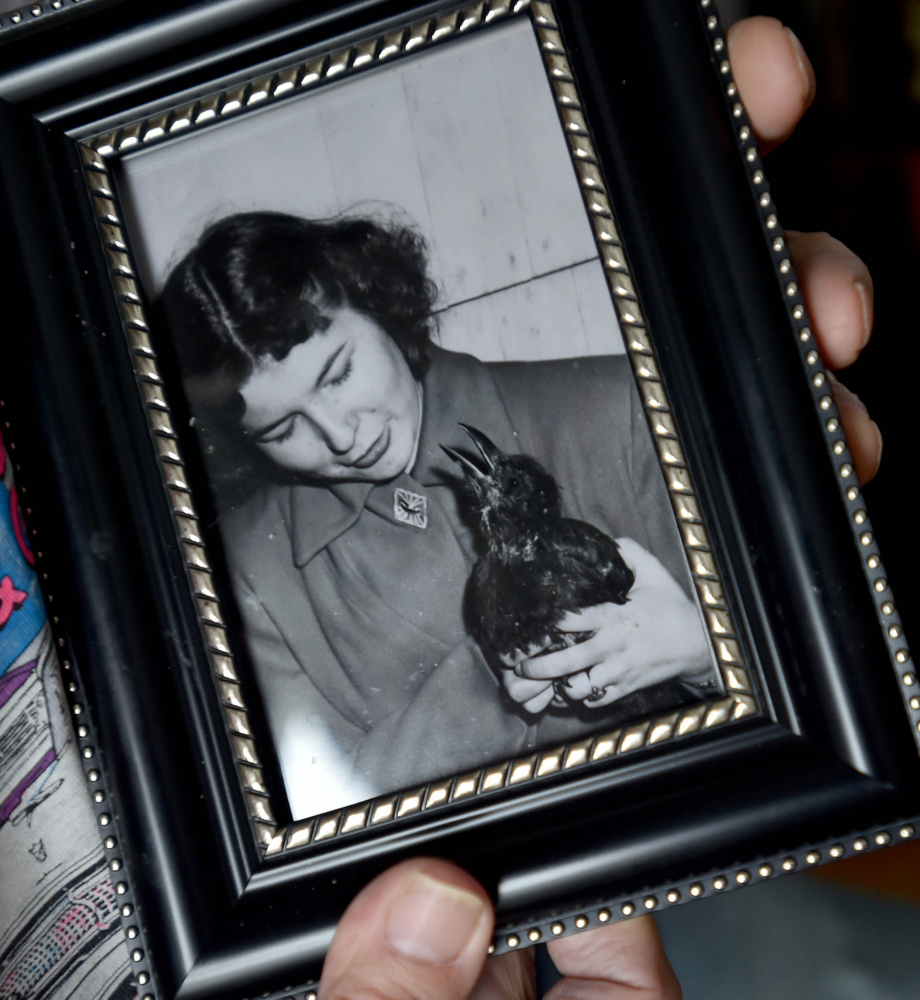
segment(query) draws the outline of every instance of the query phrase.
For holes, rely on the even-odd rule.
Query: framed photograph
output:
[[[595,0],[210,4],[207,11],[135,1],[88,7],[67,37],[52,24],[0,74],[4,222],[18,252],[4,277],[12,334],[2,377],[6,441],[15,446],[24,515],[61,654],[70,706],[143,997],[310,996],[337,918],[361,885],[397,859],[425,852],[466,865],[495,895],[497,953],[915,837],[920,709],[912,662],[745,111],[738,100],[712,0],[647,0],[610,7]]]

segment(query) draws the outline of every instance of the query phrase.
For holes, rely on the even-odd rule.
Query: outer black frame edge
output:
[[[292,929],[287,940],[287,957],[272,968],[251,964],[256,956],[239,937],[227,934],[226,913],[214,914],[215,903],[229,899],[225,867],[208,858],[207,819],[204,811],[194,800],[197,795],[182,797],[180,789],[164,788],[162,782],[137,781],[138,769],[143,770],[144,761],[132,757],[140,748],[109,722],[119,714],[112,707],[112,695],[93,682],[97,654],[104,643],[98,640],[96,649],[73,628],[68,634],[74,649],[73,659],[78,666],[93,662],[93,670],[82,672],[89,682],[88,695],[105,761],[106,776],[115,810],[111,819],[125,831],[120,835],[132,849],[134,862],[128,872],[143,901],[144,933],[150,938],[149,954],[157,966],[161,994],[188,997],[238,996],[248,990],[247,983],[289,982],[299,968],[308,976],[318,973],[318,963],[331,932],[337,906],[344,898],[344,892],[324,908],[326,914],[306,932],[298,933]],[[44,474],[33,465],[25,470],[31,496],[47,490],[55,480],[57,470],[66,469],[66,482],[86,488],[86,498],[70,504],[50,496],[35,502],[37,510],[35,521],[41,526],[42,545],[46,547],[45,532],[59,547],[52,575],[55,591],[66,599],[55,604],[64,608],[63,621],[80,622],[88,609],[79,599],[81,584],[91,577],[93,561],[85,548],[70,559],[80,546],[72,531],[76,519],[82,524],[101,524],[119,509],[110,496],[103,496],[102,480],[113,481],[111,469],[117,465],[111,453],[105,415],[89,391],[60,377],[55,384],[63,393],[62,398],[29,400],[22,385],[16,392],[8,379],[4,388],[12,394],[15,412],[35,414],[48,430],[60,428],[68,402],[81,407],[80,413],[93,414],[93,429],[82,428],[83,442],[92,442],[101,452],[91,463],[95,469],[109,469],[108,474],[95,477],[90,472],[78,473],[57,444],[53,433],[46,439],[52,443],[49,474]],[[710,740],[698,753],[716,758],[719,747],[734,746],[759,760],[763,755],[757,748],[772,741],[782,749],[781,755],[788,765],[809,764],[817,774],[830,774],[824,793],[838,802],[811,802],[805,812],[820,814],[809,819],[802,815],[800,825],[792,828],[784,835],[796,843],[821,843],[822,835],[815,832],[824,817],[833,816],[835,829],[863,829],[870,825],[865,815],[869,806],[878,807],[893,818],[884,829],[890,839],[892,826],[898,816],[911,814],[897,808],[915,805],[916,795],[906,801],[886,786],[889,775],[901,783],[905,749],[902,745],[893,762],[875,747],[868,757],[867,770],[877,773],[882,783],[859,777],[807,741],[782,732],[783,727],[752,726],[730,740]],[[67,289],[80,287],[80,277],[67,257],[61,226],[62,220],[73,215],[73,210],[42,208],[46,194],[37,178],[47,175],[47,164],[41,164],[41,146],[32,132],[19,160],[9,170],[8,189],[16,188],[18,201],[23,199],[23,184],[29,193],[22,216],[32,214],[32,220],[20,219],[20,226],[31,224],[39,246],[31,259],[33,273],[27,283],[35,284],[35,261],[41,257],[57,278],[49,300],[42,303],[41,314],[34,320],[48,338],[48,350],[53,345],[55,324],[75,330],[69,311],[76,304],[76,315],[85,315],[96,328],[106,312],[97,295],[87,292],[75,299]],[[503,935],[497,943],[498,950],[507,950],[527,942],[512,928],[533,926],[527,915],[536,913],[534,901],[548,871],[550,879],[574,886],[569,892],[579,899],[569,899],[572,914],[587,908],[585,887],[597,871],[587,852],[580,861],[578,877],[569,879],[571,865],[561,864],[554,843],[549,842],[533,854],[534,864],[511,871],[499,872],[500,851],[490,860],[478,860],[479,873],[498,896],[500,908],[504,903]],[[246,937],[254,948],[265,942],[252,925],[271,909],[283,906],[291,927],[313,904],[313,898],[328,885],[327,878],[319,877],[305,893],[282,876],[275,887],[260,888],[261,877],[254,878]],[[108,623],[121,622],[113,631],[131,650],[140,647],[160,648],[161,643],[153,623],[139,624],[134,632],[124,622],[137,614],[137,582],[125,583],[125,590],[116,595],[108,609],[95,609],[98,617],[108,617]],[[649,316],[664,329],[673,324],[666,304],[656,304],[651,296],[653,271],[641,263],[652,251],[631,239],[629,247],[634,266],[638,264],[640,291]],[[357,863],[344,881],[349,889],[355,888],[378,867],[382,867],[385,859],[364,847],[371,838],[360,838],[352,848],[343,844],[335,853],[354,856]],[[655,339],[668,370],[669,387],[681,411],[694,396],[686,378],[681,379],[679,357],[672,361],[675,351],[661,350],[662,338]],[[151,881],[150,858],[165,851],[172,864],[184,865],[185,874],[196,873],[201,880],[174,878],[172,890],[167,885],[168,872],[160,872],[162,879],[157,886]],[[734,879],[733,884],[746,884],[736,876],[745,869],[735,869],[726,854],[720,858],[699,856],[699,871],[726,872],[714,878]],[[25,419],[14,422],[14,440],[20,443],[20,454],[43,455],[42,435],[25,432]],[[470,855],[482,846],[476,842],[464,844],[452,843],[450,833],[443,830],[437,843],[450,848],[448,853],[467,863],[475,861]],[[415,850],[421,842],[432,839],[423,832],[416,837],[409,826],[405,835],[388,841],[401,844],[390,858]],[[512,814],[504,822],[498,821],[489,833],[496,833],[499,845],[511,843],[520,831],[515,831]],[[153,753],[160,762],[175,760],[177,752],[154,739],[141,755]],[[582,809],[587,814],[605,798],[605,781],[598,780],[596,794],[588,795]],[[169,824],[169,811],[183,813],[188,822],[184,831]],[[803,774],[795,793],[799,798],[811,796],[814,790]],[[722,484],[731,480],[724,468],[713,469],[707,479]],[[560,796],[578,798],[583,788],[557,784]],[[123,515],[115,518],[119,538],[132,539]],[[162,810],[164,821],[155,832],[146,828],[145,822]],[[30,311],[20,302],[20,324],[24,329],[34,321]],[[102,657],[110,662],[110,676],[116,676],[119,653],[110,651]],[[149,798],[142,806],[128,799],[140,786]],[[825,743],[822,726],[805,720],[805,730],[817,730],[818,743]],[[630,899],[644,899],[649,898],[640,885],[629,887]],[[182,929],[162,927],[161,918],[184,920]],[[162,704],[166,694],[152,690],[148,704]],[[188,774],[178,780],[184,789],[198,787]],[[175,705],[161,708],[166,717],[174,717],[179,709]],[[35,355],[25,352],[21,356],[24,371]],[[171,807],[163,807],[164,796],[180,796]],[[684,885],[664,877],[653,885]],[[886,715],[891,711],[891,699],[881,698]],[[595,129],[603,126],[603,120],[590,113]],[[703,462],[703,442],[697,442],[698,461]],[[857,848],[854,840],[844,851],[858,852],[867,848]],[[620,221],[634,209],[625,212],[617,199]],[[790,715],[796,723],[797,704],[790,705]],[[605,921],[595,914],[588,917],[588,923]],[[604,848],[599,843],[593,857],[603,856]],[[725,523],[738,523],[734,510]],[[38,171],[30,180],[26,166]],[[764,756],[759,765],[762,771],[769,763]],[[776,858],[782,851],[782,845],[775,844]],[[95,630],[100,636],[105,630],[101,623]],[[304,859],[303,869],[310,869],[310,859]],[[85,357],[78,367],[86,368],[89,363]],[[210,791],[218,783],[215,778],[207,787]],[[78,564],[76,579],[70,568]],[[684,430],[693,439],[693,427]],[[278,928],[266,927],[266,936]],[[840,742],[831,734],[830,745]],[[720,544],[729,548],[728,541],[723,537]],[[41,224],[35,221],[38,214],[43,215]],[[165,837],[166,844],[152,842]],[[194,830],[204,839],[195,840]],[[257,902],[257,896],[264,896],[264,903]],[[714,824],[718,817],[711,814],[710,820]],[[709,486],[710,503],[715,503]],[[364,864],[357,859],[364,852]],[[60,523],[56,529],[52,527],[57,519]],[[628,234],[631,224],[623,227]],[[12,287],[7,294],[17,294]],[[589,93],[603,92],[593,88]],[[864,611],[856,617],[865,618]],[[510,943],[517,936],[517,944]]]
[[[363,31],[368,24],[397,16],[405,9],[404,0],[353,0],[333,3],[326,0],[261,0],[255,5],[249,0],[90,0],[94,5],[111,5],[111,10],[93,9],[94,17],[79,21],[80,31],[53,32],[36,39],[34,47],[10,47],[0,71],[0,96],[25,107],[40,106],[53,117],[81,114],[86,96],[93,104],[101,94],[114,110],[144,106],[146,101],[174,91],[173,79],[178,76],[195,85],[246,71],[263,60],[269,61],[323,38],[327,23],[343,34]],[[427,7],[443,5],[441,0],[432,0]]]

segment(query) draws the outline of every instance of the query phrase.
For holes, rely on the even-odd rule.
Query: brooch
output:
[[[394,516],[397,521],[422,529],[426,528],[428,523],[427,506],[427,497],[402,488],[396,488],[394,494]]]

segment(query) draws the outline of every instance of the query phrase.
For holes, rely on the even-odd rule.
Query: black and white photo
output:
[[[296,820],[701,701],[720,690],[677,529],[533,30],[525,19],[441,51],[428,53],[125,161],[123,191],[138,256],[176,356],[205,457],[245,637]],[[490,451],[513,463],[474,495]],[[490,532],[502,515],[514,523]],[[167,198],[181,211],[160,212]]]

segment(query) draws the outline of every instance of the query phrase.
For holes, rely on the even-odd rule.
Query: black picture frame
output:
[[[212,998],[269,993],[309,995],[338,915],[362,884],[393,861],[417,853],[441,854],[473,870],[497,899],[497,952],[914,837],[917,813],[917,681],[759,160],[709,0],[648,0],[618,6],[613,32],[609,5],[598,2],[363,3],[95,3],[99,6],[6,45],[0,84],[4,224],[18,252],[3,275],[11,331],[1,384],[24,504],[63,662],[88,783],[112,865],[141,995]],[[195,440],[168,353],[158,352],[111,166],[131,149],[225,122],[251,105],[286,99],[478,32],[496,31],[517,17],[532,24],[606,271],[721,672],[719,695],[686,713],[668,713],[335,810],[292,821],[215,544],[208,537],[209,490]]]

